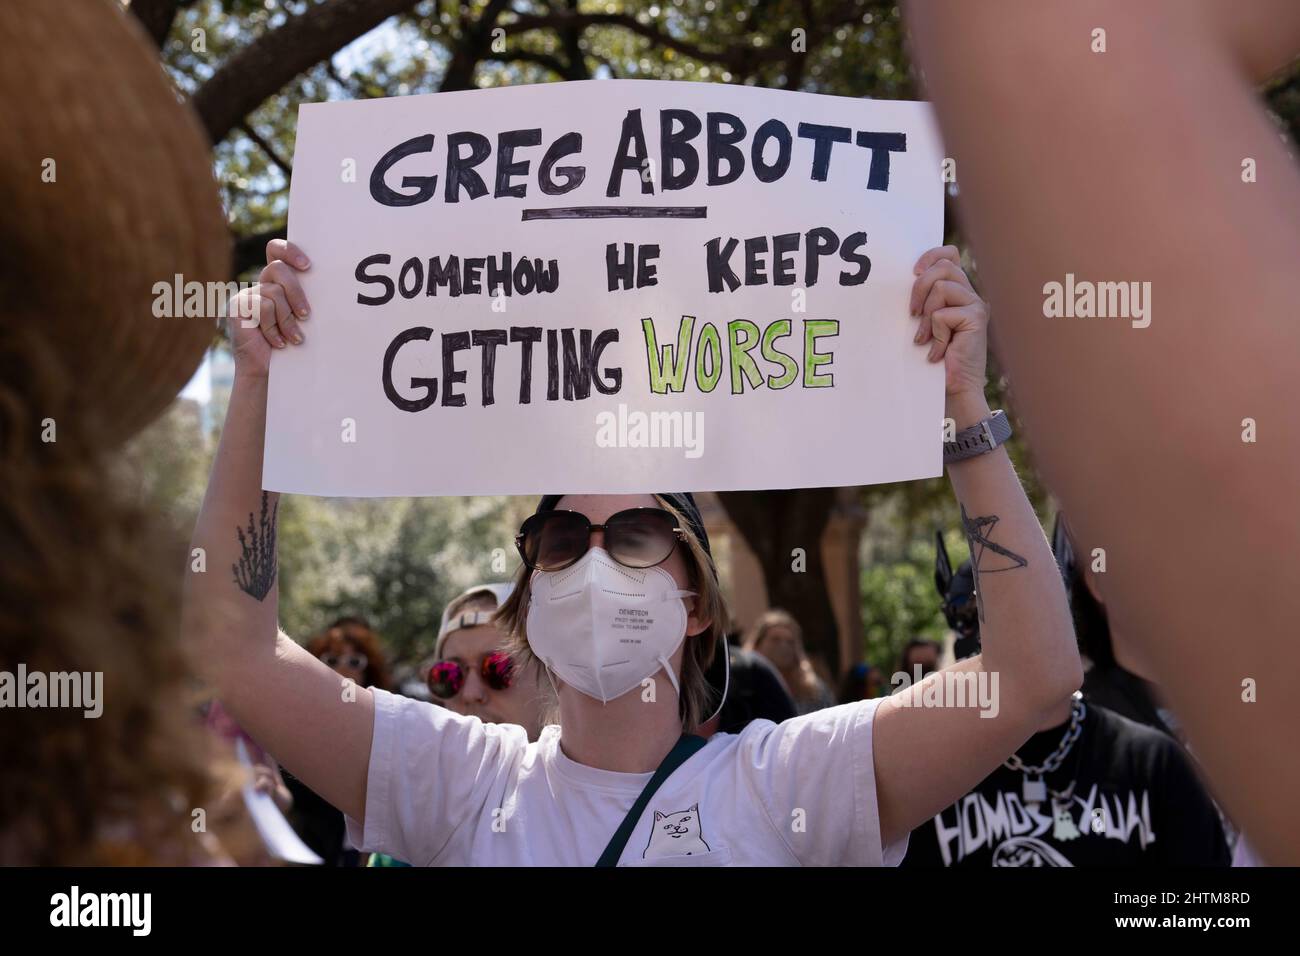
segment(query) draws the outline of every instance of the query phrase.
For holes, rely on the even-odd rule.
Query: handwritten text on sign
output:
[[[939,473],[942,377],[912,342],[907,306],[914,262],[942,233],[941,149],[925,104],[870,101],[719,85],[644,81],[596,81],[304,106],[299,117],[288,234],[313,260],[302,281],[313,308],[305,346],[275,354],[268,417],[265,484],[270,489],[328,495],[485,494],[809,487],[901,480]]]

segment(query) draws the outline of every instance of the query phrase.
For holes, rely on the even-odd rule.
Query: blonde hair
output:
[[[797,660],[793,683],[783,671],[782,677],[792,684],[789,689],[797,702],[806,702],[818,698],[821,682],[807,655],[803,642],[802,629],[793,616],[783,609],[770,609],[758,618],[751,628],[744,642],[744,649],[757,653],[759,645],[771,630],[781,627],[790,631],[794,638]]]
[[[717,705],[706,677],[721,636],[725,633],[729,616],[712,560],[679,511],[660,495],[654,495],[657,504],[672,515],[686,537],[677,543],[684,548],[690,589],[695,591],[695,617],[710,622],[701,634],[685,637],[679,681],[681,689],[679,708],[684,733],[693,731],[706,719]],[[532,652],[526,633],[526,621],[530,592],[531,573],[526,565],[521,565],[512,594],[498,610],[494,620],[509,636],[507,650],[521,668],[532,667],[544,672],[545,666]],[[545,687],[548,682],[539,680],[539,685]]]

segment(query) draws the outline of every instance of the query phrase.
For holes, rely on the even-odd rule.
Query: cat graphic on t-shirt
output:
[[[699,818],[697,802],[687,809],[668,813],[655,811],[649,842],[643,854],[643,859],[695,855],[710,852],[710,848],[703,838]]]

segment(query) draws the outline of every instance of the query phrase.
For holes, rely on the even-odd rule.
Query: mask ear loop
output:
[[[670,662],[664,655],[659,655],[658,660],[669,679],[680,702],[681,694],[680,685],[677,677],[674,672]]]
[[[550,664],[543,659],[542,662],[544,671],[546,675],[556,699],[557,705],[559,701],[559,694],[558,687],[552,675],[552,670]]]
[[[681,690],[679,680],[671,664],[666,655],[660,654],[658,660],[669,678],[679,701],[681,700]],[[698,592],[682,589],[673,589],[666,592],[664,596],[665,600],[699,596]],[[684,634],[682,644],[685,640]]]

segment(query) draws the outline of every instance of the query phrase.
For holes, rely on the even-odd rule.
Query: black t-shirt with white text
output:
[[[1044,777],[1049,797],[1039,804],[1024,802],[1023,773],[1000,766],[967,795],[912,832],[904,867],[1229,865],[1230,857],[1220,820],[1187,755],[1172,737],[1085,700],[1087,711],[1081,732],[1060,768]],[[1069,722],[1034,735],[1017,753],[1024,765],[1039,766],[1059,746]]]

